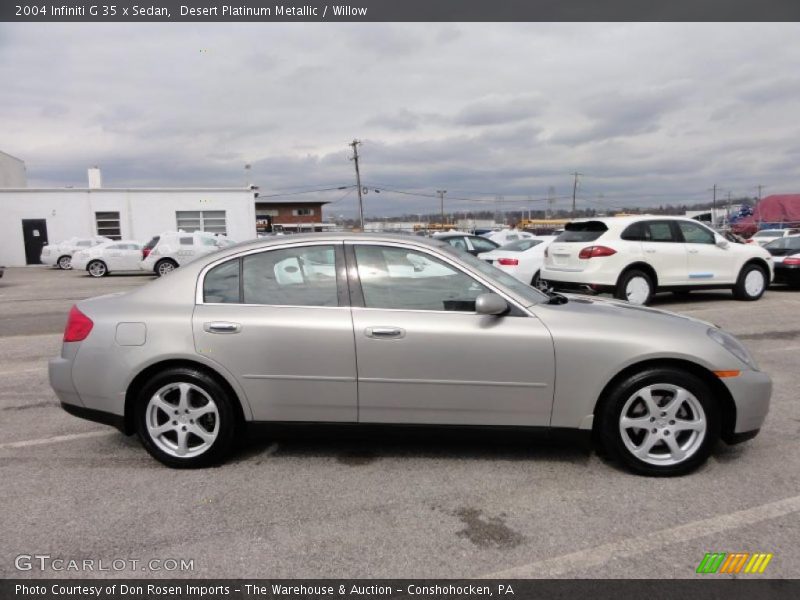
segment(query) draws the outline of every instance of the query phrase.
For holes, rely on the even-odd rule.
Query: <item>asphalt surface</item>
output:
[[[720,444],[706,466],[686,478],[654,479],[635,476],[579,447],[486,433],[339,434],[332,432],[295,433],[251,442],[223,467],[199,471],[173,471],[161,466],[144,452],[137,439],[63,413],[47,383],[46,359],[59,351],[67,310],[77,299],[145,285],[148,275],[91,279],[84,274],[32,267],[7,269],[0,290],[0,576],[116,577],[529,577],[690,578],[706,552],[770,552],[775,555],[763,577],[800,577],[800,360],[800,293],[774,288],[756,303],[735,302],[727,292],[693,293],[688,299],[660,296],[655,306],[716,322],[743,339],[775,382],[772,409],[760,436],[733,448]],[[141,561],[135,569],[99,572],[15,570],[15,557],[21,554],[47,554],[54,558]],[[151,560],[193,559],[195,569],[185,572],[141,570]]]

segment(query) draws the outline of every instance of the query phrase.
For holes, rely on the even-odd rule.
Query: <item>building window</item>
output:
[[[227,234],[226,225],[226,218],[225,211],[176,211],[177,229],[186,232],[203,231],[218,234]]]
[[[279,209],[257,209],[256,212],[257,217],[265,216],[266,217],[274,217],[279,216]]]
[[[120,212],[95,212],[97,235],[106,237],[113,240],[121,240],[120,216]]]
[[[314,215],[314,209],[310,208],[299,208],[297,209],[293,209],[292,214],[293,212],[293,216],[307,216]]]

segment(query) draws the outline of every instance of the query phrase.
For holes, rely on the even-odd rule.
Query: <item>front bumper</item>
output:
[[[758,371],[742,371],[739,376],[721,379],[728,389],[734,401],[736,408],[736,419],[733,431],[733,440],[725,440],[729,442],[734,441],[745,441],[742,439],[734,439],[738,437],[748,439],[747,434],[759,430],[764,422],[769,409],[772,386],[771,378],[765,373]]]

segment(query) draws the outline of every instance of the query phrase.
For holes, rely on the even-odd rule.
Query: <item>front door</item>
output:
[[[550,422],[554,381],[554,351],[550,333],[537,318],[518,312],[519,316],[486,316],[475,313],[475,300],[479,294],[493,291],[444,257],[400,245],[353,243],[347,253],[351,280],[351,298],[358,368],[359,422],[546,426]]]
[[[23,236],[26,260],[26,264],[41,264],[41,254],[43,246],[48,243],[46,219],[22,219]]]
[[[192,320],[196,351],[221,365],[235,376],[245,390],[255,421],[304,421],[355,422],[357,418],[357,395],[355,353],[351,318],[343,272],[342,244],[327,243],[262,250],[224,262],[208,271],[202,282],[202,300],[198,300]]]
[[[710,284],[733,283],[738,275],[735,271],[736,262],[729,247],[722,248],[716,244],[716,234],[700,224],[687,221],[677,221],[686,248],[688,277],[691,283],[698,284],[706,283]]]

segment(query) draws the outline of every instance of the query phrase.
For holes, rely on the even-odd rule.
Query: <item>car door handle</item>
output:
[[[364,330],[365,336],[378,339],[399,339],[405,337],[405,330],[395,327],[388,327],[378,326],[376,327],[368,327]]]
[[[700,251],[697,249],[689,249],[688,252],[692,254],[696,254]]]
[[[227,334],[238,333],[241,331],[241,324],[230,322],[214,321],[216,322],[206,322],[203,326],[204,331],[211,333]]]
[[[651,248],[648,248],[644,250],[646,251],[644,252],[648,253],[652,253],[651,254],[656,252],[656,250]]]

